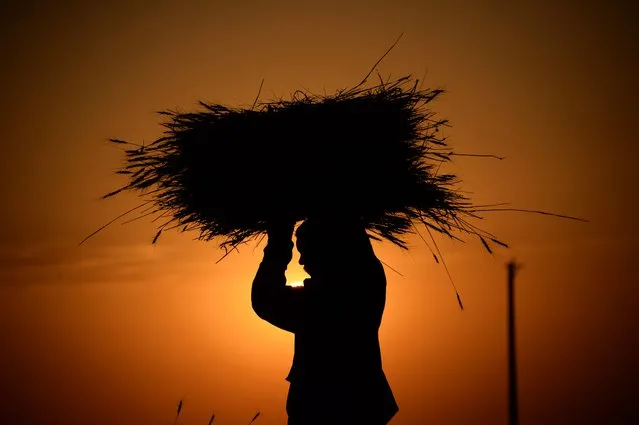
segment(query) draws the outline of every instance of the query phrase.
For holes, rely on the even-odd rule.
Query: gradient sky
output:
[[[136,142],[156,140],[162,131],[156,111],[169,108],[193,109],[198,99],[239,106],[252,104],[263,77],[262,100],[287,96],[300,87],[327,94],[357,84],[401,32],[404,38],[378,68],[383,76],[413,74],[428,86],[448,89],[432,108],[453,123],[447,134],[456,151],[503,155],[505,161],[462,157],[450,166],[477,203],[512,202],[513,207],[537,209],[588,218],[589,224],[513,212],[487,214],[481,225],[513,246],[489,255],[475,239],[463,244],[437,239],[467,309],[461,313],[443,268],[434,263],[425,245],[415,236],[407,253],[385,243],[374,245],[380,258],[403,275],[388,270],[388,302],[380,334],[385,370],[401,409],[391,424],[507,424],[507,400],[505,263],[513,257],[523,264],[516,283],[521,424],[634,424],[639,418],[637,243],[639,236],[634,197],[639,176],[636,124],[639,83],[637,6],[625,1],[561,1],[292,1],[18,2],[4,7],[1,22],[2,136],[0,150],[0,412],[8,424],[172,424],[177,402],[184,398],[183,424],[205,424],[214,412],[220,425],[248,423],[258,409],[263,413],[256,424],[285,424],[286,375],[292,358],[293,336],[262,322],[250,309],[250,284],[261,257],[261,248],[248,247],[215,265],[222,252],[212,243],[194,241],[195,234],[166,233],[152,246],[155,225],[148,220],[110,227],[79,247],[80,239],[138,202],[132,193],[101,202],[99,197],[124,183],[114,172],[123,160],[122,152],[105,141],[112,136]],[[297,264],[287,271],[291,281],[305,277]],[[291,176],[303,164],[290,164]]]

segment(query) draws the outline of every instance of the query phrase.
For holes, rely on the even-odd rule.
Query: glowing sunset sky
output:
[[[110,227],[79,247],[84,236],[139,202],[132,193],[102,201],[98,198],[125,183],[114,172],[124,160],[121,150],[106,142],[110,136],[136,142],[155,140],[162,132],[156,111],[173,108],[192,110],[198,100],[241,106],[251,105],[263,78],[262,100],[288,96],[298,88],[327,94],[357,84],[401,32],[404,38],[378,68],[382,76],[411,74],[447,91],[432,107],[453,124],[446,134],[456,151],[499,154],[507,159],[461,158],[449,167],[477,203],[512,202],[512,207],[537,209],[588,218],[589,224],[519,213],[492,213],[480,224],[513,246],[488,255],[475,239],[463,244],[437,239],[467,309],[461,313],[445,273],[416,235],[407,253],[386,243],[374,245],[380,258],[403,275],[387,270],[389,296],[380,334],[385,370],[401,410],[390,424],[506,425],[507,401],[505,263],[513,257],[524,265],[517,279],[518,336],[521,424],[639,424],[638,283],[636,267],[639,229],[636,218],[638,65],[637,7],[626,1],[567,1],[297,1],[71,2],[18,2],[2,9],[2,98],[0,161],[0,422],[14,424],[172,424],[178,400],[185,399],[180,424],[206,424],[213,412],[218,424],[246,424],[260,409],[259,425],[285,424],[286,375],[293,355],[293,337],[260,320],[250,308],[250,284],[263,253],[250,245],[215,265],[222,253],[214,244],[192,241],[196,234],[166,233],[152,246],[156,223],[145,220]],[[297,263],[287,271],[291,281],[304,278]],[[291,178],[304,164],[291,164]]]

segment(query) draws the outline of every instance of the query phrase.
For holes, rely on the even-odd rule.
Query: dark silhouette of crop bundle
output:
[[[291,99],[256,103],[245,109],[201,102],[199,112],[162,111],[164,132],[161,138],[144,147],[117,139],[111,142],[132,145],[126,152],[126,162],[118,173],[129,175],[128,184],[104,197],[112,196],[124,190],[136,190],[150,205],[148,214],[162,215],[160,231],[172,228],[199,231],[199,239],[210,240],[217,237],[221,246],[228,249],[265,233],[268,223],[275,219],[301,220],[315,215],[356,216],[364,220],[367,230],[375,237],[388,240],[405,249],[405,236],[414,231],[415,223],[422,223],[430,229],[449,235],[456,231],[480,235],[480,231],[466,221],[477,212],[466,197],[455,190],[456,175],[438,173],[442,162],[450,161],[453,153],[440,129],[449,123],[430,110],[430,105],[443,91],[439,89],[421,89],[416,80],[409,76],[367,87],[361,85],[329,95],[320,96],[302,91],[295,92]]]

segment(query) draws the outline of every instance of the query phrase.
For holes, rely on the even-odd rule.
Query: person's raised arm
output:
[[[268,230],[268,241],[264,251],[264,256],[253,281],[251,295],[253,309],[260,318],[280,328],[294,333],[298,322],[299,300],[302,295],[300,288],[292,288],[286,285],[285,271],[292,258],[293,243],[292,236],[295,222],[284,222],[271,225]]]

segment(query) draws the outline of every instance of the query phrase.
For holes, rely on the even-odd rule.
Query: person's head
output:
[[[300,254],[300,263],[311,277],[315,275],[325,275],[346,270],[366,260],[374,259],[375,255],[369,237],[361,220],[357,219],[341,217],[325,217],[307,218],[296,230],[297,248]]]

